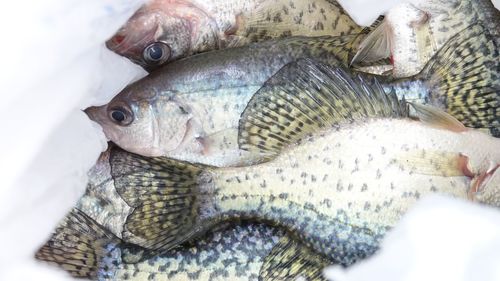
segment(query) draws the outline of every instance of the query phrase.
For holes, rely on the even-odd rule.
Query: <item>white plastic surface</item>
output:
[[[141,1],[135,0],[58,0],[32,1],[3,1],[0,7],[3,13],[0,19],[0,53],[2,57],[0,81],[0,179],[0,280],[58,280],[67,275],[38,265],[33,258],[34,251],[43,243],[59,221],[83,193],[86,183],[86,172],[93,164],[105,145],[104,136],[81,110],[92,103],[103,103],[131,81],[144,74],[143,70],[104,48],[103,42],[137,9]]]

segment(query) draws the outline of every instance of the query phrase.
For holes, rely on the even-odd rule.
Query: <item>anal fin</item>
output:
[[[326,280],[322,275],[323,268],[331,264],[330,260],[315,252],[306,245],[295,239],[288,236],[284,236],[265,259],[260,271],[259,280],[266,281],[289,280],[297,280],[299,277],[309,281],[316,280]]]

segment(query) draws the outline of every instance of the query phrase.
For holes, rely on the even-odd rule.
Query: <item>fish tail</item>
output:
[[[119,259],[119,253],[116,247],[119,243],[119,239],[96,223],[94,220],[81,211],[75,208],[67,216],[64,220],[57,228],[48,242],[41,247],[35,255],[36,259],[55,264],[72,275],[73,277],[80,278],[95,279],[99,276],[101,276],[106,260],[114,260]],[[112,270],[108,265],[105,270]]]
[[[443,108],[450,114],[468,127],[488,130],[494,137],[500,137],[500,117],[498,109],[500,105],[500,72],[499,47],[487,29],[478,23],[467,28],[450,39],[433,57],[416,77],[425,84],[429,90],[429,102],[433,105]]]
[[[110,154],[111,173],[115,182],[115,187],[120,196],[134,209],[126,220],[122,234],[122,239],[126,242],[140,246],[156,254],[162,253],[204,232],[211,226],[206,201],[207,197],[203,187],[212,183],[211,176],[206,171],[209,167],[175,160],[164,157],[145,157],[127,152],[115,147]]]

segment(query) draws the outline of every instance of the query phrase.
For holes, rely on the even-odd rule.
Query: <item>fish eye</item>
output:
[[[117,124],[122,126],[126,126],[130,124],[132,121],[132,116],[131,112],[123,107],[113,107],[109,112],[109,116],[112,121]]]
[[[169,59],[171,55],[171,51],[170,47],[166,44],[162,42],[154,42],[146,47],[143,52],[143,57],[144,59],[148,64],[155,65],[161,64]]]

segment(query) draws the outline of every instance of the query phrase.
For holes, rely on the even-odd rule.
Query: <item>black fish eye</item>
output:
[[[126,118],[125,113],[119,110],[115,110],[111,112],[111,116],[114,121],[119,122],[123,122],[125,119]]]
[[[129,125],[132,121],[132,117],[130,111],[129,111],[123,107],[113,107],[109,112],[109,116],[112,121],[119,125],[124,126]]]
[[[146,62],[153,65],[160,64],[166,61],[170,58],[171,52],[170,47],[164,43],[162,42],[154,42],[146,47],[143,52],[143,57]]]

